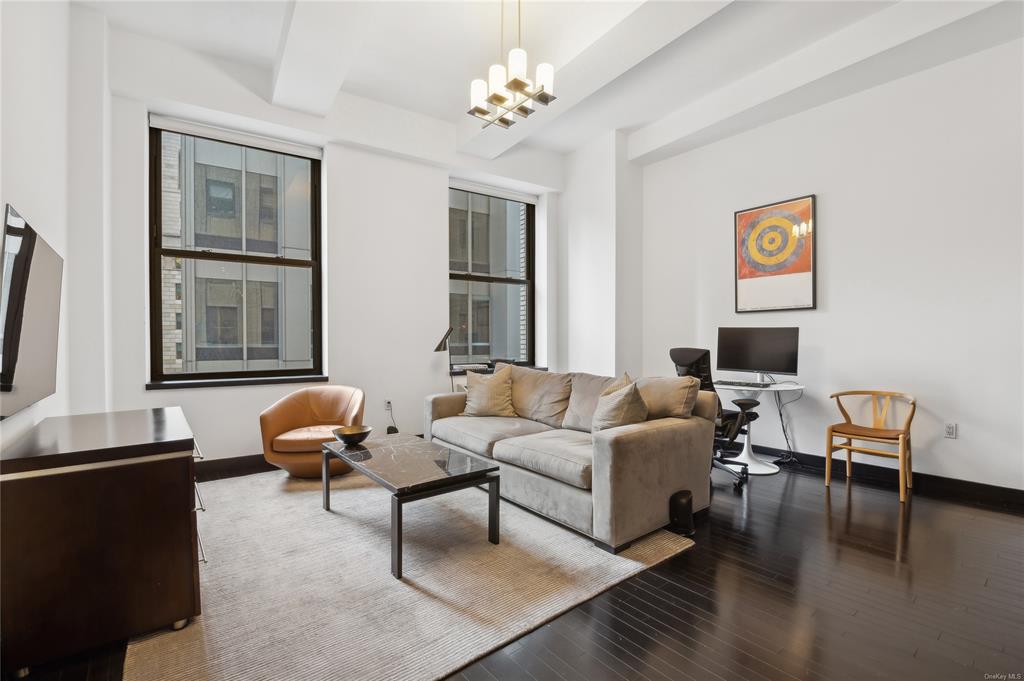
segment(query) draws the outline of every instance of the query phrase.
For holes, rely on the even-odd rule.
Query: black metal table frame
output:
[[[493,544],[499,544],[500,525],[499,513],[500,503],[500,477],[498,472],[494,471],[467,479],[460,479],[451,483],[442,480],[423,488],[408,492],[395,492],[391,498],[391,572],[396,579],[402,579],[402,507],[408,503],[440,495],[486,484],[488,488],[488,541]],[[322,455],[322,475],[323,509],[330,512],[330,462],[332,456],[351,464],[350,462],[326,449]],[[386,488],[384,481],[366,471],[360,471]]]

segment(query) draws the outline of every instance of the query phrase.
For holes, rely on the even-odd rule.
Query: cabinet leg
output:
[[[171,630],[178,631],[186,627],[189,622],[189,618],[185,618],[176,621],[171,624]]]

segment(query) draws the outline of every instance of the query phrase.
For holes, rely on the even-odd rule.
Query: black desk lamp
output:
[[[434,349],[434,352],[448,352],[449,366],[449,375],[451,382],[451,388],[453,393],[455,392],[454,383],[454,378],[451,373],[452,368],[450,350],[448,340],[454,329],[450,326],[440,341]]]

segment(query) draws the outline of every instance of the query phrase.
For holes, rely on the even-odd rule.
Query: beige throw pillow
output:
[[[602,391],[600,395],[603,396],[609,395],[622,389],[634,382],[627,372],[624,372],[623,376],[613,382]]]
[[[591,432],[593,415],[599,399],[604,390],[616,382],[615,378],[582,373],[571,373],[571,392],[567,408],[561,427],[586,432]]]
[[[515,417],[516,413],[512,404],[512,374],[510,366],[506,366],[489,375],[467,372],[467,396],[466,405],[462,415],[471,416],[492,416]]]
[[[692,375],[682,377],[666,377],[644,378],[638,379],[636,383],[641,396],[647,405],[649,411],[648,418],[653,419],[669,417],[682,418],[689,418],[692,414],[700,389],[700,380]]]
[[[617,390],[603,394],[599,399],[592,420],[592,433],[607,429],[642,422],[647,419],[648,409],[635,383],[630,383]]]
[[[499,363],[498,368],[510,366],[512,374],[512,404],[516,415],[560,429],[569,402],[571,387],[571,379],[568,374],[542,371],[524,367]]]

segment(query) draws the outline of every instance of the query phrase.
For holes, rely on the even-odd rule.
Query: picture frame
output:
[[[816,245],[818,230],[816,218],[816,194],[806,195],[740,210],[734,213],[734,291],[735,313],[817,309],[816,282],[817,272]]]

